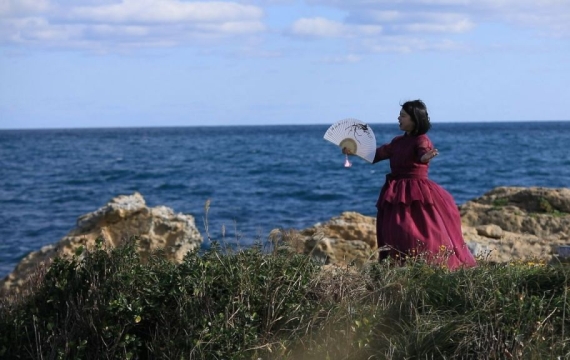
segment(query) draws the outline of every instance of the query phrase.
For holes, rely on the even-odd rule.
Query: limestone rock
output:
[[[463,225],[476,227],[482,225],[494,224],[509,232],[525,234],[532,234],[542,238],[563,233],[570,233],[570,189],[566,188],[556,189],[537,187],[526,188],[520,187],[498,187],[485,194],[481,197],[467,202],[459,207]]]
[[[281,235],[285,244],[297,252],[309,254],[327,264],[362,264],[372,258],[377,258],[376,246],[376,232],[375,227],[376,219],[372,217],[367,216],[354,212],[344,212],[338,217],[332,218],[328,223],[317,223],[312,227],[299,231],[289,231]],[[275,234],[276,230],[271,232]]]
[[[570,189],[564,188],[560,189],[511,187],[498,187],[480,197],[464,204],[459,207],[461,214],[463,237],[470,250],[475,256],[495,262],[507,262],[515,260],[529,260],[539,258],[549,261],[556,261],[558,246],[570,244]],[[376,251],[375,218],[352,212],[346,212],[324,224],[317,224],[307,229],[283,237],[295,251],[310,254],[329,263],[362,263],[377,257]]]
[[[55,256],[66,257],[73,256],[79,248],[92,249],[97,238],[104,238],[104,246],[110,248],[119,246],[126,240],[136,235],[138,239],[137,248],[141,257],[145,260],[154,250],[163,249],[166,258],[175,262],[180,262],[187,252],[200,246],[203,240],[195,224],[194,216],[176,213],[172,209],[162,206],[148,208],[141,194],[135,193],[131,195],[122,195],[114,198],[104,206],[93,212],[83,215],[78,218],[76,227],[55,244],[45,246],[38,251],[28,254],[17,266],[13,272],[0,282],[0,294],[12,289],[19,289],[41,265],[48,265]]]
[[[501,228],[497,225],[491,225],[484,225],[476,227],[477,234],[486,237],[490,238],[499,239],[503,237],[503,232]]]
[[[357,240],[365,242],[372,249],[376,248],[376,218],[367,216],[354,212],[344,212],[339,216],[333,218],[324,224],[318,223],[312,227],[302,230],[301,234],[305,236],[313,236],[317,233],[322,234],[322,237],[334,238],[335,239],[342,239],[346,241],[353,241]]]
[[[504,262],[516,260],[527,260],[539,258],[549,261],[555,260],[557,253],[558,246],[568,244],[570,239],[567,234],[570,233],[570,189],[566,188],[557,189],[538,187],[498,187],[478,198],[465,203],[459,207],[462,220],[463,235],[467,243],[476,243],[488,253],[483,257],[493,261]]]
[[[558,238],[554,236],[543,239],[531,234],[525,234],[503,231],[503,235],[500,239],[479,235],[476,229],[472,227],[463,226],[463,236],[471,251],[474,255],[482,259],[497,262],[508,262],[516,260],[528,260],[540,258],[549,261],[556,255],[558,246],[564,244],[565,240]]]

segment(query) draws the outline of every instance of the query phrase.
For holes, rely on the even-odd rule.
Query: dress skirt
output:
[[[460,214],[453,198],[449,193],[436,183],[423,176],[394,176],[389,173],[377,203],[377,240],[381,260],[389,257],[401,263],[411,257],[418,257],[432,264],[446,267],[453,270],[462,267],[471,267],[476,265],[476,261],[467,246],[462,235]]]

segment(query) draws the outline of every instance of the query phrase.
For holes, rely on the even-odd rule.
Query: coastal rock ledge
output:
[[[570,188],[512,187],[498,187],[477,198],[459,206],[464,239],[474,254],[491,261],[500,262],[541,259],[545,261],[558,261],[557,246],[570,245]],[[138,236],[138,249],[143,259],[156,249],[163,249],[166,258],[175,262],[181,261],[187,252],[200,246],[203,240],[191,215],[175,214],[172,209],[162,206],[148,208],[139,192],[128,196],[118,196],[101,208],[78,218],[76,227],[56,244],[46,246],[26,256],[8,276],[0,281],[0,296],[21,291],[41,266],[47,266],[55,256],[72,257],[81,246],[88,249],[94,248],[96,238],[103,237],[107,248],[116,247],[131,236]],[[301,230],[274,229],[269,236],[276,243],[283,241],[290,250],[311,255],[328,264],[362,264],[377,259],[375,228],[376,218],[353,212],[345,212],[325,223],[318,223],[311,227]]]
[[[187,252],[200,246],[203,239],[196,226],[194,216],[177,213],[165,206],[147,207],[144,199],[140,193],[136,192],[131,195],[123,195],[115,197],[104,206],[95,211],[79,217],[75,228],[71,231],[57,243],[45,246],[38,251],[32,252],[22,259],[11,274],[0,281],[0,295],[14,291],[18,292],[33,275],[37,270],[39,266],[47,266],[56,256],[63,257],[72,257],[80,247],[91,249],[95,247],[97,237],[104,239],[104,246],[108,248],[117,247],[134,235],[138,237],[137,246],[138,251],[143,259],[155,250],[163,249],[166,258],[175,262],[180,262]]]
[[[539,259],[546,261],[556,261],[558,245],[570,245],[570,188],[518,187],[498,187],[488,192],[481,197],[467,202],[459,207],[461,216],[463,237],[474,255],[490,261],[499,262],[520,261]],[[361,264],[377,257],[375,230],[375,218],[352,212],[345,212],[325,223],[317,223],[312,227],[298,231],[290,231],[281,237],[293,251],[310,254],[324,262],[334,264]]]

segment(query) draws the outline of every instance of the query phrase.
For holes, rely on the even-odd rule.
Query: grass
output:
[[[538,203],[538,211],[528,214],[532,217],[536,217],[539,215],[546,214],[555,217],[564,217],[570,215],[570,213],[565,213],[567,212],[560,211],[553,207],[551,203],[547,199],[540,197]],[[492,207],[497,210],[503,208],[509,204],[508,199],[504,198],[497,198],[492,201]],[[521,215],[520,213],[516,215]]]
[[[537,261],[494,265],[481,260],[478,267],[452,272],[425,264],[420,259],[399,268],[388,262],[369,264],[361,268],[324,267],[308,257],[277,248],[269,252],[258,246],[243,251],[229,252],[215,245],[203,254],[189,253],[181,264],[171,264],[158,253],[144,261],[137,255],[135,238],[119,249],[105,249],[100,241],[97,249],[80,254],[72,259],[58,259],[37,278],[30,292],[21,296],[2,299],[0,305],[0,358],[15,359],[369,359],[553,359],[570,357],[570,329],[568,317],[568,267],[563,264],[548,265]]]
[[[497,198],[493,200],[492,204],[493,208],[498,209],[508,205],[508,199],[504,198]]]

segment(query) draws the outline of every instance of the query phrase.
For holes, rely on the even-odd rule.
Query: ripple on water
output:
[[[343,168],[344,157],[337,148],[322,139],[328,125],[288,126],[72,130],[0,131],[0,160],[2,167],[0,182],[0,220],[1,226],[0,276],[4,275],[27,253],[59,239],[74,227],[78,216],[98,209],[115,196],[140,191],[149,206],[166,205],[177,211],[194,215],[200,231],[204,232],[204,202],[211,198],[210,229],[217,239],[221,237],[221,228],[225,227],[227,236],[247,244],[257,237],[260,231],[268,231],[277,226],[303,228],[328,220],[344,211],[357,211],[369,216],[375,216],[375,202],[389,167],[387,161],[372,165],[356,157],[350,169]],[[570,137],[570,122],[554,123],[524,123],[434,124],[429,136],[441,153],[430,168],[430,176],[453,195],[458,204],[479,196],[497,186],[526,186],[567,187],[570,182],[570,152],[561,152]],[[393,124],[371,124],[380,145],[399,134]]]

